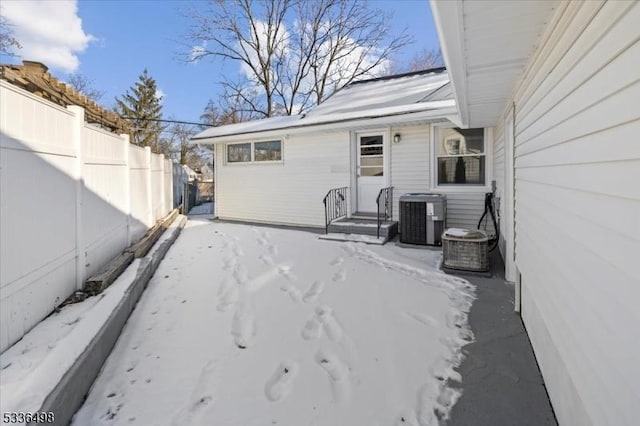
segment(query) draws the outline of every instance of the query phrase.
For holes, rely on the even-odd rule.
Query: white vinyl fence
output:
[[[161,155],[152,154],[149,148],[141,148],[130,144],[127,135],[119,136],[84,123],[84,109],[73,105],[65,109],[33,95],[4,81],[0,82],[0,352],[9,347],[76,290],[82,288],[84,281],[146,232],[156,221],[169,213],[173,206],[173,163]]]

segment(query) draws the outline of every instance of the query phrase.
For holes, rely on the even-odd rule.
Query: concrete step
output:
[[[334,221],[329,226],[328,232],[332,233],[353,234],[377,236],[377,220],[368,218],[353,218],[345,218]],[[381,223],[380,232],[380,237],[383,237],[388,240],[394,237],[398,231],[398,221],[385,221]]]

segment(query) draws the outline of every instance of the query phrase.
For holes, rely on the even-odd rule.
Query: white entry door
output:
[[[381,132],[380,134],[358,134],[357,139],[357,212],[375,213],[377,209],[376,199],[380,190],[385,186],[384,136]]]

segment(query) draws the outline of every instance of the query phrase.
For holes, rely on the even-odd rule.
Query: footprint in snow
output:
[[[271,245],[267,247],[267,249],[268,253],[273,256],[277,256],[279,251],[277,246],[275,245]]]
[[[265,386],[265,394],[269,400],[274,402],[287,397],[291,391],[292,385],[299,369],[298,364],[292,361],[283,361],[277,368],[270,379],[267,382]]]
[[[248,272],[245,266],[240,264],[236,265],[233,272],[233,276],[235,280],[238,285],[243,285],[247,283],[248,279]]]
[[[229,270],[233,269],[236,265],[237,263],[237,259],[235,258],[227,258],[229,259],[225,259],[222,268],[224,270]]]
[[[297,287],[292,284],[288,282],[282,284],[280,288],[284,292],[288,293],[290,297],[293,301],[297,303],[300,302],[302,297],[301,292]]]
[[[213,401],[213,394],[210,388],[215,370],[215,361],[211,360],[204,365],[200,372],[198,381],[183,408],[179,410],[171,422],[171,426],[181,426],[185,424],[203,424],[201,417],[205,414],[201,410]]]
[[[239,299],[239,291],[238,287],[232,284],[227,281],[224,281],[220,288],[219,295],[219,301],[217,307],[218,311],[223,312],[227,311],[230,307],[237,303]]]
[[[319,321],[322,325],[325,332],[330,339],[335,342],[338,342],[342,339],[343,333],[342,327],[340,325],[333,315],[333,311],[330,307],[326,306],[321,306],[316,309],[316,315]]]
[[[349,377],[349,369],[347,366],[338,356],[331,352],[326,350],[320,349],[317,353],[315,359],[319,366],[323,368],[329,377],[333,396],[335,401],[341,403],[350,400],[351,388]]]
[[[394,425],[395,426],[422,426],[418,421],[415,411],[411,409],[407,409],[400,413]]]
[[[330,262],[330,265],[333,266],[338,266],[344,263],[344,258],[340,257],[338,257],[336,258]]]
[[[270,266],[274,266],[275,264],[275,263],[272,257],[268,255],[260,255],[259,258],[265,265]]]
[[[326,284],[322,281],[315,281],[303,296],[303,301],[306,303],[312,303],[316,301],[321,293],[322,293]]]
[[[241,349],[245,349],[252,343],[256,333],[256,321],[253,313],[247,304],[241,304],[237,309],[232,320],[232,325],[231,334],[233,335],[236,346]]]
[[[127,373],[134,371],[137,366],[139,361],[137,360],[135,360],[131,362],[126,370]]]
[[[278,271],[279,273],[290,281],[294,281],[296,280],[296,276],[292,272],[292,267],[287,265],[283,265],[278,267]]]
[[[302,330],[301,334],[304,340],[314,340],[320,337],[322,333],[322,324],[315,313],[305,324]]]
[[[345,281],[347,276],[345,271],[342,269],[338,271],[333,275],[332,280],[335,282],[341,282]]]
[[[346,252],[351,255],[355,254],[358,250],[354,243],[347,243],[342,245],[342,249]]]
[[[236,257],[244,256],[244,251],[239,247],[234,245],[233,252]]]
[[[257,240],[256,240],[259,245],[263,245],[263,246],[268,244],[268,241],[265,239],[261,237],[258,237]]]

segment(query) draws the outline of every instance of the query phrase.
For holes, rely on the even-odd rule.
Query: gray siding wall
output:
[[[640,371],[637,360],[640,344],[637,338],[640,321],[640,285],[637,265],[640,240],[640,2],[591,1],[561,3],[515,92],[515,206],[516,264],[522,275],[522,314],[560,424],[565,425],[637,425],[637,409],[640,398]]]

